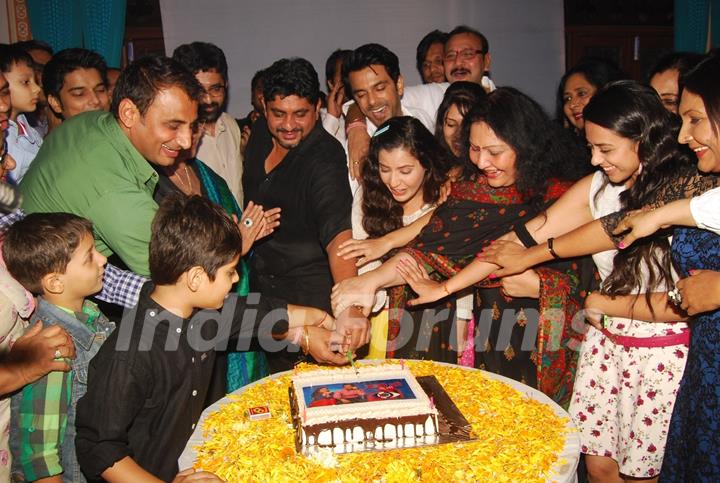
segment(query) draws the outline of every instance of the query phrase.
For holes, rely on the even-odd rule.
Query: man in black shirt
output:
[[[280,227],[269,237],[256,245],[251,260],[251,290],[282,298],[292,303],[315,307],[330,311],[330,293],[333,283],[358,274],[353,260],[347,261],[337,256],[337,246],[351,238],[351,210],[352,202],[343,147],[318,124],[320,103],[318,75],[306,59],[294,58],[278,60],[264,72],[263,97],[265,119],[259,119],[254,126],[246,151],[243,186],[246,199],[267,208],[281,207],[282,216]],[[369,324],[359,308],[351,307],[337,317],[338,335],[350,330],[351,336],[343,341],[344,347],[354,349],[369,341]],[[268,353],[271,372],[289,369],[297,358],[295,353]]]
[[[318,325],[333,319],[322,310],[294,305],[267,296],[241,297],[227,294],[239,278],[236,271],[241,249],[241,236],[238,228],[219,207],[200,197],[170,196],[163,202],[153,223],[149,260],[152,281],[143,286],[137,306],[111,335],[90,363],[87,379],[87,392],[77,405],[75,445],[81,469],[89,480],[124,481],[149,481],[151,475],[170,482],[178,472],[177,461],[202,412],[217,349],[227,347],[229,337],[234,347],[247,347],[251,339],[263,347],[284,346],[292,331],[303,349],[324,362],[343,364],[346,360],[328,350],[326,330]],[[176,481],[201,479],[207,475],[184,475]]]

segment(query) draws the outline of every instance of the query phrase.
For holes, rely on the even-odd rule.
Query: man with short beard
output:
[[[266,208],[282,208],[281,228],[254,246],[254,253],[250,260],[250,288],[265,295],[282,297],[286,301],[331,311],[330,294],[333,284],[358,274],[353,260],[345,260],[338,256],[338,246],[352,236],[350,219],[352,198],[348,181],[343,147],[319,123],[320,91],[317,73],[309,61],[300,58],[280,59],[264,71],[262,101],[264,116],[256,120],[247,146],[244,179],[244,188],[247,199]],[[369,342],[369,324],[356,306],[337,314],[335,344],[354,349]],[[299,356],[286,350],[267,354],[271,373],[291,369]]]
[[[190,70],[204,89],[199,107],[198,120],[204,131],[198,151],[197,158],[207,165],[226,181],[239,206],[244,206],[242,185],[243,163],[241,130],[234,118],[225,112],[228,86],[227,63],[223,51],[214,44],[202,42],[181,45],[174,50],[173,58]]]

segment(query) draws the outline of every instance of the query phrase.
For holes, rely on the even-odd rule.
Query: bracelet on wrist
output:
[[[365,128],[366,124],[364,120],[355,120],[346,124],[345,131],[346,135],[348,135],[350,130],[357,127],[361,127]]]
[[[325,311],[324,315],[320,321],[317,325],[318,327],[322,327],[324,323],[328,316],[328,313],[326,312]]]
[[[303,354],[307,355],[309,351],[309,344],[310,346],[309,339],[309,334],[307,329],[307,325],[302,327],[302,331],[304,338],[304,347],[301,343],[301,348],[303,352]]]
[[[297,327],[292,329],[291,328],[291,332],[288,336],[288,338],[293,345],[300,345],[301,340],[303,333],[303,328],[301,327]]]
[[[555,251],[553,245],[554,247],[554,239],[555,238],[551,237],[547,239],[547,248],[549,252],[554,259],[558,259],[561,258]]]

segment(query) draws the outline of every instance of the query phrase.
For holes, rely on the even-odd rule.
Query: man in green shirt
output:
[[[20,186],[24,198],[23,207],[27,212],[70,212],[89,219],[93,222],[97,250],[106,256],[116,253],[130,269],[141,275],[149,276],[148,256],[151,222],[158,207],[152,196],[159,177],[150,163],[161,166],[172,165],[181,150],[189,148],[198,110],[198,100],[202,91],[194,76],[178,63],[166,57],[152,56],[135,61],[124,70],[115,88],[110,113],[94,112],[83,113],[66,121],[47,138]]]

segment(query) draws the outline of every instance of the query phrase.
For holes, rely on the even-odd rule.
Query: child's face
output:
[[[19,113],[34,112],[40,97],[41,89],[35,81],[35,74],[32,68],[24,63],[14,63],[9,71],[4,74],[10,85],[10,101],[12,106],[11,115],[11,119],[15,119]]]
[[[90,233],[85,235],[72,255],[65,272],[62,276],[64,284],[65,293],[69,296],[75,298],[84,298],[101,290],[103,282],[104,266],[107,260],[106,257],[101,254],[96,250],[93,236]]]
[[[215,275],[215,279],[211,281],[207,278],[198,292],[199,297],[197,301],[194,305],[199,308],[218,309],[222,307],[225,299],[234,284],[238,282],[239,278],[236,268],[239,261],[239,254],[229,263],[218,268]]]

